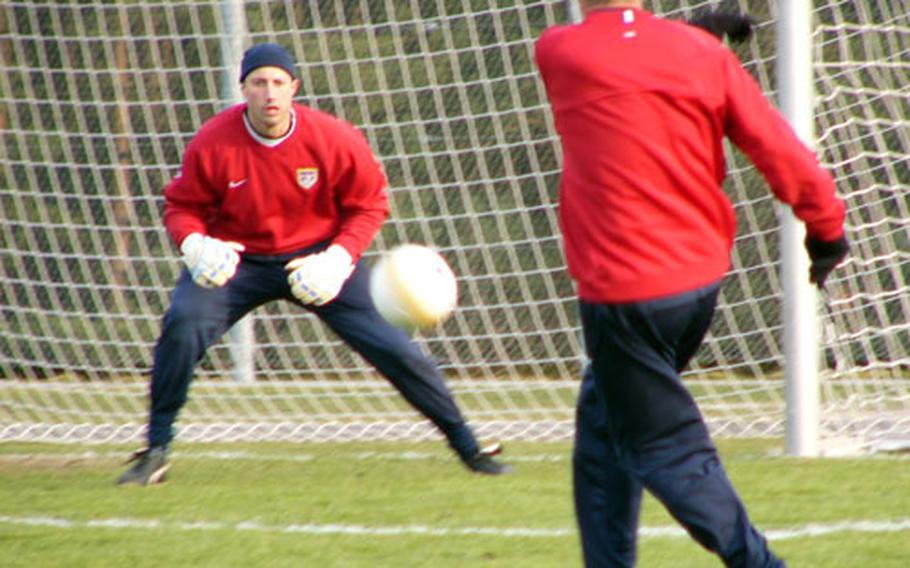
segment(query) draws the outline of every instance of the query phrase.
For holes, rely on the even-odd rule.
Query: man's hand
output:
[[[749,16],[732,13],[710,11],[699,15],[692,18],[688,23],[701,28],[716,36],[718,39],[723,40],[725,35],[734,43],[740,43],[746,40],[750,37],[755,20]]]
[[[825,281],[832,270],[843,261],[849,250],[849,244],[845,236],[833,241],[822,241],[807,235],[804,244],[811,261],[809,278],[811,283],[816,284],[819,289],[823,289]]]
[[[189,270],[194,282],[200,286],[207,288],[221,287],[231,278],[235,275],[240,258],[238,253],[244,251],[244,246],[240,243],[224,241],[197,233],[192,233],[183,240],[180,247],[183,254],[183,260]]]
[[[339,293],[344,283],[354,270],[351,255],[341,245],[331,245],[325,251],[294,259],[284,266],[289,271],[288,282],[294,296],[304,304],[323,305],[333,300]]]

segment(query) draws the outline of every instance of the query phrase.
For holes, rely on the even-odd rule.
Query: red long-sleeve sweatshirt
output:
[[[536,43],[536,61],[546,87],[563,149],[563,169],[560,188],[560,215],[569,272],[577,282],[580,299],[592,302],[641,301],[691,290],[720,279],[727,270],[736,227],[732,204],[721,189],[725,168],[722,140],[726,135],[753,161],[778,199],[791,206],[812,237],[834,241],[843,234],[844,204],[836,197],[833,179],[818,163],[814,154],[800,141],[782,115],[774,109],[734,54],[711,34],[683,23],[659,18],[644,10],[606,9],[589,13],[582,24],[548,28]]]
[[[180,172],[165,189],[165,226],[178,246],[187,235],[196,232],[245,245],[245,252],[266,255],[287,253],[323,241],[342,245],[356,260],[370,244],[388,213],[385,175],[362,134],[349,124],[328,114],[297,104],[293,106],[294,117],[292,130],[281,140],[270,140],[259,137],[244,120],[245,103],[225,110],[206,122],[187,147]]]

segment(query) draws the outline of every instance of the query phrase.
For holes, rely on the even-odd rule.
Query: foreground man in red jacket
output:
[[[844,205],[835,195],[834,181],[769,102],[732,52],[714,35],[685,23],[661,19],[644,10],[642,1],[582,1],[583,23],[546,29],[536,44],[536,57],[562,142],[564,160],[560,191],[560,213],[569,272],[577,283],[585,344],[590,363],[584,374],[578,402],[574,470],[575,503],[585,562],[588,567],[623,567],[635,565],[638,516],[644,488],[660,500],[695,540],[733,567],[784,567],[752,524],[741,501],[727,477],[695,401],[679,375],[701,343],[712,319],[722,277],[728,269],[736,225],[732,206],[720,187],[726,173],[722,141],[726,135],[753,161],[778,199],[789,205],[808,230],[806,245],[812,262],[809,278],[821,288],[827,275],[845,257]]]
[[[241,62],[240,81],[245,102],[227,109],[206,122],[187,147],[180,172],[165,189],[164,221],[170,237],[179,245],[186,266],[176,286],[154,353],[147,449],[135,454],[136,464],[119,478],[118,483],[146,485],[162,481],[168,468],[167,455],[177,414],[185,403],[195,364],[232,324],[257,307],[275,300],[287,300],[311,311],[378,370],[418,410],[437,426],[453,449],[472,472],[497,475],[508,469],[479,447],[476,438],[464,420],[435,363],[404,332],[383,320],[369,297],[369,267],[358,260],[374,238],[388,214],[385,175],[362,134],[351,125],[325,113],[292,102],[300,86],[294,61],[280,45],[265,43],[250,47]]]

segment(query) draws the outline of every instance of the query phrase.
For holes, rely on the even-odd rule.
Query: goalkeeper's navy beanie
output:
[[[281,68],[288,72],[293,78],[297,78],[296,66],[294,61],[290,55],[284,48],[277,44],[271,43],[261,43],[252,46],[245,52],[241,64],[240,82],[242,83],[248,74],[259,67],[272,66]]]

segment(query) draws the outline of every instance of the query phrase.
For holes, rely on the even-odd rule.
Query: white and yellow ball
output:
[[[403,244],[383,253],[373,270],[370,285],[370,294],[379,313],[393,325],[408,330],[431,327],[443,322],[451,315],[457,304],[457,280],[451,268],[443,257],[433,249],[415,244]]]

